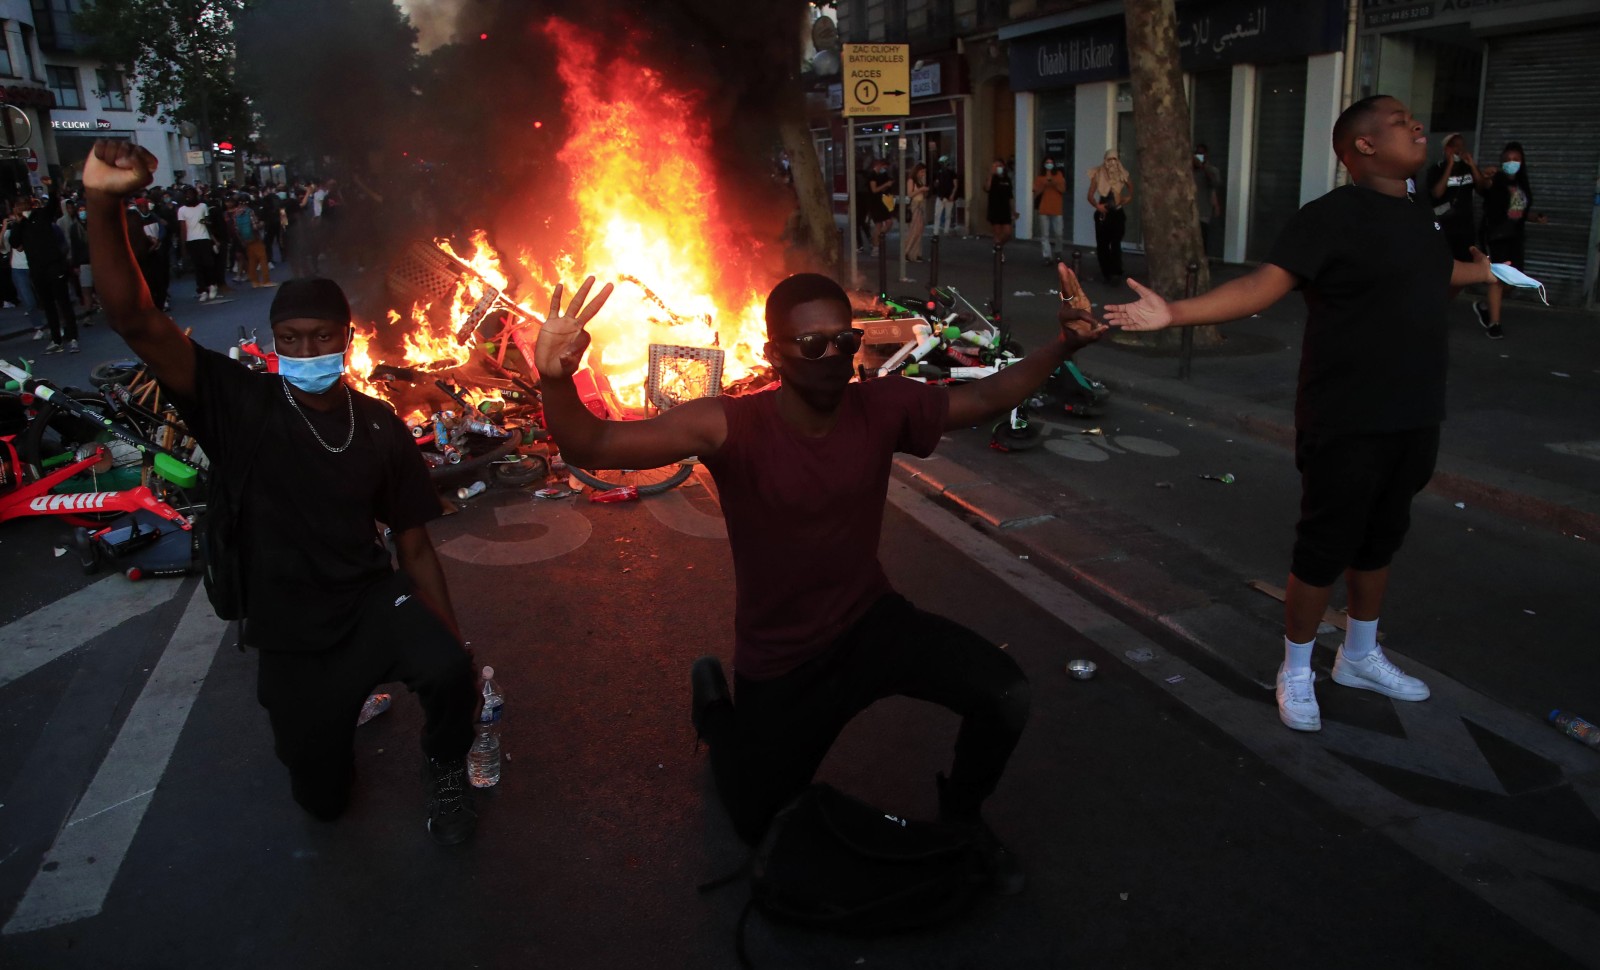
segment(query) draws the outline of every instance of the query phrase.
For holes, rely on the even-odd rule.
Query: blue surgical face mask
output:
[[[1514,176],[1518,173],[1522,165],[1521,161],[1511,160],[1503,163],[1502,168],[1505,173],[1509,175]]]
[[[319,394],[329,390],[345,371],[345,354],[342,352],[306,358],[299,358],[282,355],[278,358],[278,373],[293,386],[308,393]]]
[[[85,222],[87,221],[87,215],[88,215],[86,210],[80,210],[77,215],[79,220]]]
[[[1047,162],[1043,164],[1046,171],[1052,171],[1055,167],[1054,162]]]

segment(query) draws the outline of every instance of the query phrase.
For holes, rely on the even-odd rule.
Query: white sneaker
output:
[[[209,297],[212,299],[216,299],[218,295],[219,288],[214,285],[209,288]]]
[[[1282,723],[1293,730],[1304,731],[1319,731],[1321,726],[1320,710],[1314,694],[1314,675],[1309,667],[1291,670],[1286,665],[1281,665],[1276,680],[1276,696],[1279,716]]]
[[[209,298],[209,294],[206,292],[200,292],[197,296],[197,300],[202,303],[207,302]]]
[[[44,329],[35,329],[30,339],[37,341],[43,339],[45,335]]]
[[[1342,646],[1336,656],[1332,676],[1335,682],[1344,686],[1374,691],[1397,700],[1420,701],[1430,697],[1430,690],[1424,682],[1403,672],[1386,657],[1380,647],[1359,660],[1347,659]]]

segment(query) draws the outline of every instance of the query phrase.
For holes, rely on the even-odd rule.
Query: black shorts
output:
[[[1438,452],[1439,430],[1437,426],[1383,434],[1328,434],[1301,432],[1296,436],[1296,466],[1302,477],[1301,515],[1297,524],[1291,572],[1309,586],[1328,587],[1347,569],[1369,571],[1386,567],[1400,547],[1409,525],[1411,500],[1432,477]]]
[[[1525,237],[1520,233],[1508,238],[1484,241],[1483,249],[1490,260],[1496,263],[1510,263],[1518,269],[1522,269],[1524,261],[1524,245]]]

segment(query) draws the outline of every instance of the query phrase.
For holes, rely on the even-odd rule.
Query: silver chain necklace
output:
[[[345,443],[338,447],[332,447],[323,438],[301,408],[291,393],[288,380],[282,378],[282,384],[285,395],[291,405],[300,416],[320,445],[327,451],[335,454],[344,452],[352,444],[355,430],[355,423],[353,405],[353,396],[347,384],[345,386],[350,425],[350,432]]]

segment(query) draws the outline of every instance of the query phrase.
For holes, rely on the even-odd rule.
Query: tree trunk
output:
[[[837,265],[839,257],[839,236],[833,213],[831,186],[826,185],[811,132],[805,116],[803,95],[785,99],[787,109],[779,123],[780,137],[788,157],[800,218],[801,235],[820,265],[830,270]]]
[[[1191,145],[1189,109],[1182,82],[1174,0],[1125,0],[1125,13],[1141,184],[1134,188],[1138,196],[1147,264],[1147,285],[1169,300],[1184,297],[1188,265],[1198,265],[1197,293],[1210,288],[1209,267],[1203,250],[1190,163]],[[1127,342],[1176,350],[1180,340],[1180,332],[1171,330],[1154,333],[1118,335]],[[1220,330],[1213,326],[1195,328],[1195,346],[1213,346],[1221,342]]]

